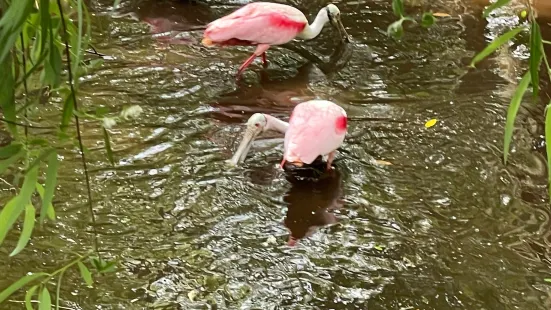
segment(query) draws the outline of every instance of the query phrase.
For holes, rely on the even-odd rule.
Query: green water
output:
[[[476,52],[515,18],[504,16],[483,20],[477,8],[465,8],[450,1],[433,3],[433,10],[452,14],[428,30],[411,25],[400,42],[386,36],[386,26],[395,20],[389,1],[335,1],[342,13],[344,23],[354,42],[343,48],[328,26],[318,38],[300,46],[326,64],[308,62],[303,56],[276,47],[268,51],[269,66],[265,71],[258,60],[245,73],[243,82],[237,85],[233,79],[239,64],[253,52],[251,48],[208,49],[200,45],[201,31],[184,32],[177,42],[153,36],[144,20],[164,18],[178,30],[203,25],[241,5],[212,2],[210,6],[168,1],[124,1],[116,15],[110,13],[111,0],[92,1],[94,43],[98,51],[109,56],[101,68],[82,78],[80,105],[91,111],[101,105],[116,114],[126,105],[140,105],[145,111],[138,121],[118,125],[111,131],[117,168],[110,167],[104,150],[100,123],[84,123],[84,142],[91,151],[89,158],[97,223],[96,227],[103,255],[122,261],[116,273],[96,277],[95,288],[86,288],[77,272],[66,273],[61,292],[65,309],[526,309],[549,309],[551,302],[549,286],[543,279],[551,277],[549,266],[549,208],[546,202],[546,173],[541,141],[541,110],[528,102],[520,112],[509,166],[501,164],[505,110],[526,57],[526,48],[514,47],[469,71],[466,67]],[[279,168],[283,146],[282,135],[271,133],[259,138],[242,168],[228,169],[225,163],[240,142],[244,122],[254,112],[264,112],[286,120],[296,103],[314,98],[328,99],[343,105],[350,119],[348,135],[336,161],[337,170],[316,183],[291,182]],[[64,152],[59,187],[55,200],[58,221],[34,232],[31,246],[12,259],[7,258],[19,235],[11,233],[1,250],[0,289],[31,270],[52,270],[92,247],[94,236],[87,205],[81,165],[76,148]],[[55,123],[59,112],[49,105],[30,115],[39,123]],[[299,7],[312,19],[325,1],[304,1]],[[4,309],[22,309],[23,295],[14,295]],[[301,238],[295,247],[286,246],[290,233]],[[424,123],[434,117],[439,122],[427,130]],[[421,8],[409,8],[410,12],[421,12]],[[10,189],[2,184],[6,198]]]

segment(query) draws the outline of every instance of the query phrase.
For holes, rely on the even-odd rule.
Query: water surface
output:
[[[477,8],[465,8],[450,1],[434,3],[433,9],[451,14],[429,30],[410,25],[401,42],[386,37],[386,28],[394,19],[389,1],[336,1],[353,42],[343,53],[344,64],[334,66],[311,62],[287,49],[269,49],[269,65],[266,70],[256,61],[237,86],[234,79],[238,65],[253,52],[251,48],[206,49],[200,45],[201,31],[179,32],[200,26],[240,6],[240,1],[213,2],[208,6],[196,3],[161,1],[124,1],[116,14],[110,13],[111,0],[92,2],[95,47],[109,57],[100,69],[83,78],[80,104],[88,110],[106,106],[115,115],[125,106],[139,104],[145,112],[138,121],[119,124],[111,131],[117,166],[109,167],[99,123],[85,122],[84,137],[88,147],[100,245],[105,256],[121,260],[118,272],[96,278],[95,289],[85,288],[77,273],[67,273],[62,290],[64,307],[75,309],[548,309],[550,290],[543,278],[549,277],[549,212],[546,203],[546,179],[544,154],[533,146],[541,119],[531,106],[521,110],[510,165],[504,166],[501,159],[504,114],[526,51],[517,45],[469,71],[466,67],[474,53],[516,20],[509,13],[483,21]],[[336,169],[316,183],[292,181],[278,168],[282,153],[282,136],[273,132],[258,139],[244,166],[231,170],[224,164],[238,145],[245,120],[256,111],[287,119],[295,104],[313,98],[331,99],[344,107],[350,117],[348,138],[337,156]],[[59,221],[35,232],[31,246],[0,268],[7,276],[0,288],[30,270],[53,269],[74,257],[71,251],[83,252],[94,244],[80,161],[74,148],[64,154],[62,174],[55,202]],[[334,31],[327,27],[319,38],[301,45],[325,63],[340,46]],[[43,107],[35,118],[44,123],[55,122],[59,111]],[[311,1],[299,6],[311,19],[325,2]],[[5,253],[17,243],[17,235],[11,234],[1,251]],[[426,130],[424,123],[435,117],[439,123]],[[22,309],[15,297],[7,309]],[[291,235],[297,240],[294,247],[287,246]]]

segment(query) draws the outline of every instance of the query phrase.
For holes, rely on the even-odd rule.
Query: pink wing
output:
[[[247,5],[228,15],[214,21],[210,23],[205,31],[205,36],[216,43],[221,43],[235,39],[252,42],[252,43],[276,45],[283,44],[292,40],[296,35],[302,31],[308,22],[306,18],[298,9],[282,4],[273,3],[255,2]]]
[[[284,146],[284,160],[291,162],[299,161],[310,165],[319,155],[325,155],[337,149],[342,143],[346,134],[346,112],[339,106],[329,101],[321,100],[313,100],[299,104],[295,108],[290,119],[288,129],[285,135]]]

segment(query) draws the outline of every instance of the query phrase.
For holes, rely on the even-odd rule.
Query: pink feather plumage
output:
[[[284,156],[281,166],[287,161],[297,163],[311,164],[319,155],[326,155],[331,153],[340,147],[344,140],[347,130],[347,115],[344,109],[334,103],[324,100],[312,100],[300,104],[295,107],[289,121],[289,126],[285,134],[284,147]]]
[[[308,23],[308,21],[302,12],[297,9],[287,5],[263,2],[257,2],[248,4],[232,13],[216,20],[210,23],[205,31],[203,43],[210,43],[220,45],[253,45],[260,44],[277,45],[287,43],[296,37],[304,28]]]

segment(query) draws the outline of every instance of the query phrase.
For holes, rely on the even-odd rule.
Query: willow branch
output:
[[[88,199],[88,206],[93,226],[95,251],[101,260],[101,255],[99,251],[99,247],[98,234],[96,228],[96,223],[95,214],[93,209],[93,205],[89,173],[82,140],[81,134],[79,117],[75,113],[74,116],[76,124],[77,136],[79,143],[80,152],[85,175]],[[63,39],[65,44],[65,48],[67,56],[67,62],[68,78],[71,91],[71,95],[73,100],[74,111],[78,111],[78,107],[76,95],[73,82],[73,74],[71,68],[71,60],[68,39],[67,40],[68,33],[63,11],[60,0],[56,0],[60,13],[63,30]]]

